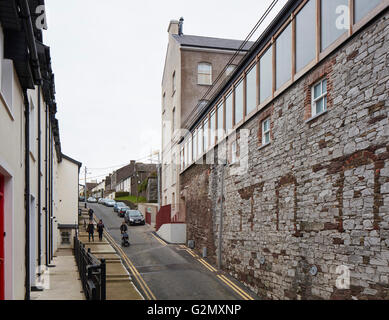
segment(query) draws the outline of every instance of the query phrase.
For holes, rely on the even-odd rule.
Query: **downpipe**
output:
[[[26,224],[25,247],[25,300],[30,300],[31,285],[30,272],[30,157],[30,137],[29,133],[30,127],[30,105],[28,99],[27,90],[25,90],[23,94],[24,95],[25,119],[25,200],[25,226]]]

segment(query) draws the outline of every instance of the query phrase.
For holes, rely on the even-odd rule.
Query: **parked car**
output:
[[[145,225],[145,220],[142,214],[139,210],[127,210],[124,217],[125,221],[128,225]]]
[[[114,212],[119,212],[119,210],[121,207],[125,207],[126,205],[125,203],[121,202],[116,202],[114,206]]]
[[[124,217],[126,212],[128,212],[126,211],[131,209],[127,206],[123,207],[120,207],[118,210],[118,216],[122,218]]]
[[[84,196],[80,196],[79,199],[80,202],[84,202],[85,201],[85,197]]]
[[[113,200],[108,199],[105,201],[105,205],[109,207],[114,207],[114,206],[116,202]]]
[[[104,204],[104,203],[106,199],[104,198],[100,198],[98,201],[99,204]]]
[[[93,197],[89,197],[87,200],[88,203],[97,203],[97,200]]]

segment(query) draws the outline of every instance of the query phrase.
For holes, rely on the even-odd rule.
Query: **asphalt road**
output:
[[[129,226],[130,247],[122,249],[135,267],[157,300],[244,300],[245,295],[240,291],[242,287],[240,284],[228,277],[229,282],[224,278],[222,279],[223,274],[217,271],[212,271],[205,264],[200,262],[200,257],[194,257],[180,245],[170,245],[161,243],[153,234],[151,227],[147,225],[145,226]],[[96,217],[103,220],[106,230],[120,247],[121,237],[119,228],[123,220],[114,212],[112,208],[97,204],[88,204],[94,210]],[[135,282],[142,295],[142,286]],[[256,298],[252,293],[248,293],[252,297]],[[244,292],[249,292],[244,288]]]

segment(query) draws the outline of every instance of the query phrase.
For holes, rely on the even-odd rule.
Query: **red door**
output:
[[[5,286],[4,275],[4,258],[5,260],[4,251],[4,178],[1,174],[0,177],[0,300],[4,300],[4,290]]]

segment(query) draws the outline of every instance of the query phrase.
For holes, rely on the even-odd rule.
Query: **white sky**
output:
[[[159,150],[161,142],[161,83],[168,38],[167,30],[170,20],[184,17],[184,34],[244,40],[271,2],[271,0],[163,0],[145,0],[141,1],[123,0],[46,0],[47,19],[49,29],[44,32],[44,42],[51,47],[52,67],[55,74],[56,94],[62,149],[63,153],[81,162],[88,167],[88,180],[102,180],[106,174],[119,167],[109,168],[139,159],[146,160],[151,151]],[[279,9],[287,0],[280,0],[276,8]],[[257,34],[250,40],[256,40]]]

